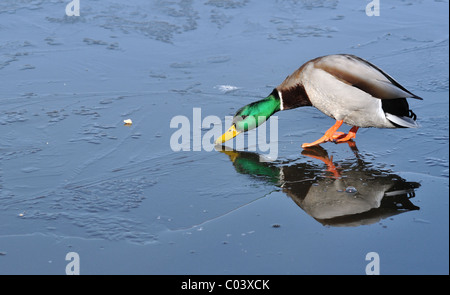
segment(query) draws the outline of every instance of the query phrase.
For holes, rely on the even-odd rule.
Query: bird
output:
[[[327,142],[343,143],[354,139],[359,128],[414,128],[419,127],[416,114],[409,107],[407,98],[422,100],[422,98],[409,91],[381,69],[364,59],[350,54],[333,54],[315,58],[305,63],[290,75],[265,98],[251,103],[239,109],[233,117],[232,126],[214,142],[219,145],[233,138],[239,134],[258,127],[276,112],[308,106],[312,106],[337,121],[320,138],[313,142],[302,144],[302,148],[308,148]],[[343,123],[352,126],[348,133],[338,132]]]

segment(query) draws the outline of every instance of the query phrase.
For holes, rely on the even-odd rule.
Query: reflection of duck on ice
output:
[[[408,182],[397,175],[381,170],[372,168],[370,163],[362,160],[354,144],[350,146],[355,153],[357,159],[340,161],[337,168],[322,147],[307,148],[301,154],[323,161],[327,166],[325,172],[322,166],[308,163],[296,163],[286,162],[278,164],[267,162],[260,162],[258,154],[249,152],[221,151],[229,156],[237,172],[250,175],[280,187],[298,206],[322,224],[336,226],[355,226],[374,223],[384,218],[420,208],[411,203],[410,198],[414,197],[414,190],[421,185],[415,182]]]

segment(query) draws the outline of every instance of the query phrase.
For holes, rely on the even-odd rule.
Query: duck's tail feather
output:
[[[387,119],[391,122],[398,127],[403,128],[415,128],[419,127],[419,124],[414,120],[416,116],[415,115],[415,114],[411,112],[411,117],[407,116],[397,116],[389,113],[385,113]]]

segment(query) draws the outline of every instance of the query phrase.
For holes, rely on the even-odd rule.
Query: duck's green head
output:
[[[253,129],[257,127],[263,123],[272,115],[276,112],[280,110],[280,100],[277,95],[272,94],[262,100],[254,102],[239,109],[233,118],[232,125],[221,137],[216,140],[215,144],[220,144],[225,142],[233,138],[242,132],[246,132]]]

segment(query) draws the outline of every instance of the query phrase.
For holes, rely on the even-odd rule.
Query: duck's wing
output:
[[[332,75],[343,82],[364,91],[374,97],[381,99],[388,99],[409,98],[422,99],[422,98],[410,92],[396,81],[390,76],[374,65],[363,59],[353,55],[342,54],[340,55],[329,55],[312,61],[316,69],[320,69]]]

